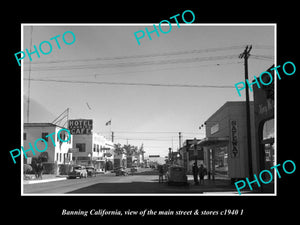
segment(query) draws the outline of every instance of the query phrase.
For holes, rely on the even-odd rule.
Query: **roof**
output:
[[[24,123],[24,127],[57,127],[64,128],[66,127],[59,126],[55,124],[49,123]]]
[[[214,146],[219,146],[219,147],[228,145],[229,143],[229,138],[227,137],[210,137],[202,139],[199,145],[204,147],[205,145],[205,147]]]
[[[246,103],[246,101],[228,101],[226,102],[216,111],[204,122],[206,122],[210,120],[217,114],[226,107],[228,106],[239,105],[245,105]],[[250,101],[250,106],[251,108],[253,104],[254,107],[254,102],[252,101]]]

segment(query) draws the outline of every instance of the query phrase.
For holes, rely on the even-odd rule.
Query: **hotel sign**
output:
[[[91,132],[93,128],[93,120],[85,119],[79,119],[75,120],[69,120],[68,123],[68,128],[70,131],[72,135],[79,135],[83,134],[87,135],[91,134]]]
[[[238,132],[237,121],[233,120],[230,121],[231,138],[231,147],[232,145],[231,152],[233,154],[231,154],[233,158],[237,157],[238,153]]]

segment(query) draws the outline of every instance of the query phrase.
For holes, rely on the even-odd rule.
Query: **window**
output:
[[[265,140],[269,139],[274,138],[274,119],[272,119],[265,121],[265,122],[263,126],[263,140]]]
[[[27,134],[25,133],[23,133],[23,140],[26,140],[27,138]]]
[[[48,137],[45,136],[48,136],[48,133],[42,133],[42,139],[43,139],[48,142]]]
[[[96,152],[96,144],[94,144],[93,147],[93,151]]]
[[[97,152],[99,152],[99,145],[97,143]]]
[[[86,151],[86,147],[85,143],[76,143],[76,148],[80,149],[79,150],[79,152],[85,152]]]
[[[59,157],[59,153],[56,153],[56,161],[58,161]]]

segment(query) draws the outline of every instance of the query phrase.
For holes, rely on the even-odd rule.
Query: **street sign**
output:
[[[155,158],[160,157],[160,155],[149,155],[149,158]]]

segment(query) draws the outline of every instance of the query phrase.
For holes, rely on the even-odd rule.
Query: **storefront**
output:
[[[203,162],[208,171],[208,178],[213,179],[230,179],[233,181],[239,179],[244,178],[249,176],[248,153],[246,125],[246,102],[242,101],[235,102],[227,102],[221,107],[211,116],[207,120],[205,123],[206,134],[206,138],[202,140],[197,145],[204,150],[204,158]],[[257,157],[256,152],[256,139],[254,131],[254,112],[253,114],[254,103],[250,102],[250,114],[252,130],[251,131],[252,151],[251,149],[253,173],[254,173],[258,170],[258,166],[256,162]]]
[[[257,145],[256,147],[258,156],[259,156],[258,161],[260,171],[267,169],[275,165],[275,156],[274,141],[275,136],[274,127],[275,123],[274,118],[274,82],[267,86],[261,86],[261,88],[254,86],[253,90],[254,94],[254,104],[255,126],[255,130],[257,134],[258,138]],[[268,72],[274,77],[274,72],[269,69]],[[267,77],[262,79],[270,79],[270,76],[265,76]],[[264,81],[267,83],[268,81]]]

